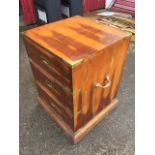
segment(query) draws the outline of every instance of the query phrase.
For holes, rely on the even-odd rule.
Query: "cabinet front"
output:
[[[55,111],[57,115],[59,115],[72,129],[73,127],[73,116],[72,87],[71,71],[70,70],[66,65],[61,62],[48,51],[39,46],[31,41],[27,39],[25,39],[26,43],[26,46],[32,70],[35,80],[36,85],[38,90],[39,97]]]

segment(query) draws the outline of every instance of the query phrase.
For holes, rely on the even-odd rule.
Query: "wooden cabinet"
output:
[[[116,97],[119,84],[130,40],[130,35],[117,29],[89,20],[79,16],[76,16],[71,18],[42,26],[27,31],[24,35],[25,43],[38,91],[38,101],[48,113],[51,117],[64,130],[67,135],[71,137],[75,144],[78,142],[98,123],[116,106],[117,101]]]

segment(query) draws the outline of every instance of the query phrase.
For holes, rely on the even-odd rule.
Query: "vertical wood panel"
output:
[[[126,55],[130,38],[128,38],[121,41],[116,43],[100,52],[101,53],[95,56],[94,56],[86,61],[82,64],[73,69],[72,77],[73,79],[73,90],[80,89],[82,90],[80,96],[81,94],[82,101],[78,102],[77,101],[76,102],[77,98],[73,98],[73,103],[76,108],[74,108],[74,113],[78,113],[79,109],[81,112],[74,120],[74,124],[75,130],[79,129],[81,127],[86,124],[89,120],[95,116],[104,108],[115,98],[119,83]],[[106,84],[105,77],[107,75],[110,77],[111,81],[111,86],[108,86],[110,87],[104,89],[95,87],[96,82],[100,83],[104,85]]]

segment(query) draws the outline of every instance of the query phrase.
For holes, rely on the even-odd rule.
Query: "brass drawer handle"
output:
[[[111,81],[109,76],[105,76],[105,80],[107,80],[109,82],[105,85],[103,85],[99,83],[95,83],[97,84],[94,86],[101,88],[106,88],[110,86],[111,85]]]
[[[49,67],[50,67],[50,63],[45,57],[41,56],[40,57],[40,61],[41,59],[42,63]]]
[[[54,89],[54,87],[47,79],[45,82],[48,88],[50,89]]]

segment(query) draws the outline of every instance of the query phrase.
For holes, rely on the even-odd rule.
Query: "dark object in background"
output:
[[[83,13],[83,1],[81,0],[35,0],[34,2],[36,14],[37,14],[38,22],[39,23],[41,24],[53,22],[59,20],[63,18],[70,17],[76,15],[82,15]]]
[[[35,9],[37,16],[39,24],[40,23],[47,23],[55,21],[62,19],[61,13],[60,9],[61,11],[61,0],[34,0]]]
[[[83,15],[83,0],[61,0],[61,4],[62,2],[61,7],[62,15],[64,18],[73,16],[78,15]]]

